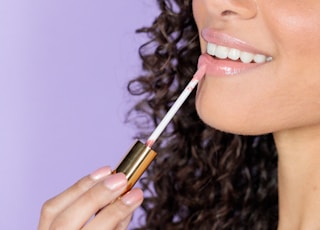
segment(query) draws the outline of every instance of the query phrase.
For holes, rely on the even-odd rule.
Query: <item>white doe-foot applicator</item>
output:
[[[127,191],[131,189],[156,156],[156,152],[151,148],[157,139],[164,130],[173,117],[181,106],[205,74],[206,70],[206,64],[201,64],[191,80],[182,92],[170,109],[153,132],[150,136],[145,144],[138,140],[135,142],[118,166],[114,171],[114,173],[121,172],[125,174],[128,181]]]

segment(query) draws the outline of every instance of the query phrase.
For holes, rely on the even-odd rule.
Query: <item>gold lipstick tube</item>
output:
[[[116,173],[121,172],[125,174],[128,181],[128,185],[126,191],[129,191],[134,185],[143,173],[151,163],[152,161],[155,157],[157,153],[149,147],[138,140],[136,140],[136,141],[130,149],[126,155],[115,170],[114,169],[114,173]]]

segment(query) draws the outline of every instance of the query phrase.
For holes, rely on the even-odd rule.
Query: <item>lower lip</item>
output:
[[[199,58],[199,66],[204,65],[206,65],[207,70],[206,73],[210,75],[217,76],[231,76],[235,75],[240,74],[253,69],[265,63],[245,63],[229,60],[231,59],[218,59],[211,56],[207,54],[202,54]]]

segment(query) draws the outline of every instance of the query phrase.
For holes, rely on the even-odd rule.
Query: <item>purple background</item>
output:
[[[41,206],[44,201],[60,192],[80,178],[98,167],[105,165],[116,166],[132,143],[133,127],[124,124],[125,114],[132,104],[133,100],[126,91],[126,82],[140,73],[140,61],[137,54],[138,47],[147,38],[135,34],[135,29],[151,23],[156,14],[155,3],[149,0],[119,0],[115,1],[101,0],[56,0],[52,1],[34,0],[25,1],[19,0],[0,0],[0,174],[1,178],[0,207],[0,229],[36,229]]]

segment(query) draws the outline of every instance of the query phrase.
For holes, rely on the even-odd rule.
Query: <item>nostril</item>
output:
[[[230,10],[226,10],[222,12],[221,15],[222,16],[224,16],[235,15],[236,13]]]

